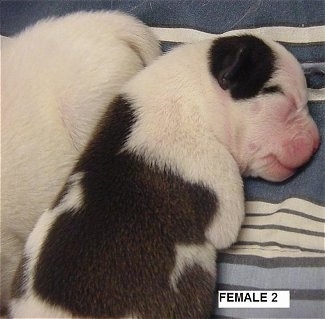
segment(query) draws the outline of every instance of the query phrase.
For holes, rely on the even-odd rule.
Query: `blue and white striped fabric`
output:
[[[217,289],[236,290],[290,290],[291,295],[290,309],[219,309],[216,304],[214,316],[228,318],[325,318],[325,170],[324,166],[325,148],[324,142],[313,160],[300,170],[298,174],[286,182],[276,184],[254,179],[245,180],[247,214],[237,243],[230,249],[221,253],[218,259],[218,276]],[[324,0],[248,0],[236,1],[222,0],[172,1],[164,0],[148,1],[122,0],[107,1],[26,1],[20,2],[10,1],[1,3],[2,14],[1,34],[9,36],[19,31],[24,27],[44,17],[64,14],[80,10],[117,9],[133,14],[151,26],[160,40],[165,51],[180,43],[191,42],[237,30],[249,30],[258,34],[265,34],[282,43],[296,56],[306,70],[309,84],[309,105],[310,111],[320,131],[321,139],[325,140],[325,6]]]

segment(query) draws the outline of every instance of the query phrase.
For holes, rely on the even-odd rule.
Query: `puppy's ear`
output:
[[[209,53],[210,70],[222,89],[230,91],[231,96],[235,99],[245,99],[253,97],[257,95],[263,87],[266,82],[271,78],[275,68],[275,55],[269,46],[265,44],[262,40],[251,35],[245,35],[241,36],[234,36],[221,38],[214,41]]]

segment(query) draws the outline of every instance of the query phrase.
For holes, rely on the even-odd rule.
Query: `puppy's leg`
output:
[[[245,210],[244,198],[243,183],[239,170],[234,160],[229,153],[225,153],[222,158],[221,165],[219,165],[225,169],[219,169],[219,173],[217,179],[219,184],[215,186],[217,190],[219,205],[214,217],[205,234],[207,238],[217,250],[221,250],[230,247],[236,240],[244,218]]]

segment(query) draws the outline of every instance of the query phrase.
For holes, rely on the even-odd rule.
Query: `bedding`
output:
[[[282,183],[272,183],[257,179],[245,179],[246,217],[237,242],[229,249],[220,253],[218,259],[218,276],[216,286],[216,295],[218,290],[290,290],[290,308],[255,309],[219,308],[216,302],[213,318],[325,318],[325,246],[324,242],[325,214],[325,171],[324,167],[325,147],[323,143],[311,161],[297,172],[295,176]],[[325,137],[325,40],[324,1],[310,0],[266,0],[230,1],[226,0],[178,1],[159,0],[153,1],[114,0],[110,1],[13,1],[1,2],[1,35],[9,37],[42,18],[83,10],[117,9],[135,15],[151,27],[160,40],[164,51],[169,50],[181,43],[219,36],[220,34],[249,30],[257,34],[265,34],[285,45],[297,58],[305,70],[309,88],[309,110],[319,129],[323,142]]]

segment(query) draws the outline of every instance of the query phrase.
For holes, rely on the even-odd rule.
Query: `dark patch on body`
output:
[[[261,40],[251,35],[244,35],[240,36],[233,36],[221,38],[214,41],[209,53],[209,65],[211,73],[217,80],[220,86],[225,90],[229,90],[233,99],[238,100],[251,98],[257,96],[260,91],[264,86],[266,82],[270,80],[275,69],[275,56],[271,48]]]
[[[42,249],[36,268],[34,287],[37,294],[50,303],[58,305],[78,316],[99,317],[123,317],[134,314],[144,318],[173,318],[178,319],[208,317],[212,309],[214,278],[198,266],[188,268],[178,282],[179,293],[175,293],[169,282],[169,277],[175,265],[175,244],[203,244],[206,240],[204,233],[217,210],[217,199],[214,193],[202,185],[187,182],[167,169],[163,171],[154,166],[148,166],[143,159],[125,151],[120,153],[136,119],[128,101],[122,97],[118,97],[110,107],[110,114],[105,116],[94,138],[80,159],[73,173],[83,172],[84,176],[81,182],[84,193],[84,205],[79,211],[61,213],[51,228]]]
[[[8,310],[7,306],[3,306],[2,308],[1,306],[0,312],[0,316],[5,317],[5,319],[8,315]]]
[[[12,284],[11,289],[11,298],[19,298],[23,296],[25,294],[26,290],[25,277],[26,267],[28,262],[28,258],[24,255],[21,259],[16,271],[15,274]]]

